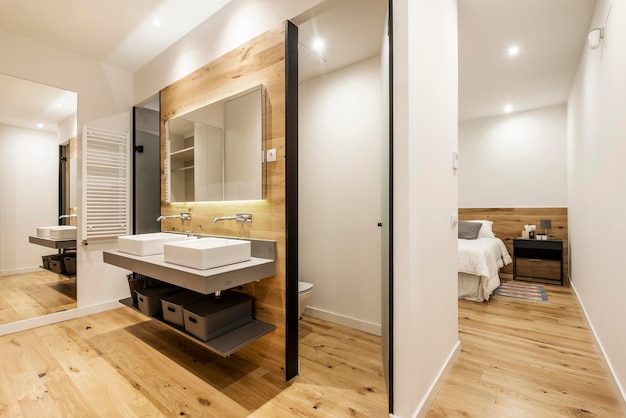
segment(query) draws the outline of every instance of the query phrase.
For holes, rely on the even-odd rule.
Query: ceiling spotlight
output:
[[[37,126],[40,130],[41,129],[44,127],[44,124],[42,123],[38,123]]]
[[[519,54],[520,50],[519,46],[513,45],[508,48],[507,52],[509,56],[515,56]]]
[[[312,49],[318,52],[319,52],[323,51],[325,47],[325,41],[319,38],[317,38],[313,41],[312,45]]]
[[[157,27],[161,25],[161,22],[159,18],[155,17],[153,18],[152,18],[150,22],[151,22],[153,26]]]
[[[591,49],[597,49],[600,45],[600,44],[604,37],[604,29],[602,26],[601,28],[597,28],[593,29],[589,32],[588,39],[588,44]]]
[[[504,106],[504,112],[507,113],[511,113],[513,109],[513,106],[510,104],[508,104]]]

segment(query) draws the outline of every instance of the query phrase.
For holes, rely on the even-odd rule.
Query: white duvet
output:
[[[458,272],[471,274],[491,278],[498,274],[499,269],[511,263],[512,260],[502,240],[498,238],[478,238],[474,240],[458,239]]]

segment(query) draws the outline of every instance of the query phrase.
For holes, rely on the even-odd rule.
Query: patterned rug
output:
[[[536,302],[548,302],[548,298],[545,290],[543,286],[516,282],[507,281],[502,283],[499,287],[494,290],[494,296],[507,297]]]

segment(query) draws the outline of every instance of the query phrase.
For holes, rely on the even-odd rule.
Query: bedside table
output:
[[[518,238],[514,238],[513,243],[513,277],[514,281],[518,277],[530,280],[538,281],[549,284],[559,283],[560,285],[564,285],[563,276],[563,240],[542,240]]]

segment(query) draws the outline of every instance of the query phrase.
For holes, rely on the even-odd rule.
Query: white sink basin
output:
[[[37,237],[50,237],[50,230],[53,228],[55,228],[59,225],[53,225],[55,226],[51,226],[37,227]]]
[[[152,233],[133,235],[122,236],[118,237],[118,251],[140,256],[154,255],[163,253],[164,249],[164,244],[170,242],[183,241],[197,238],[195,237],[191,237],[181,234],[160,232],[156,233]]]
[[[58,226],[52,227],[49,230],[49,234],[50,238],[57,239],[76,239],[77,235],[77,227],[68,225],[62,225]]]
[[[250,260],[251,256],[251,245],[250,241],[232,239],[214,238],[203,238],[193,241],[168,243],[164,244],[164,261],[175,264],[202,270],[233,264]]]

